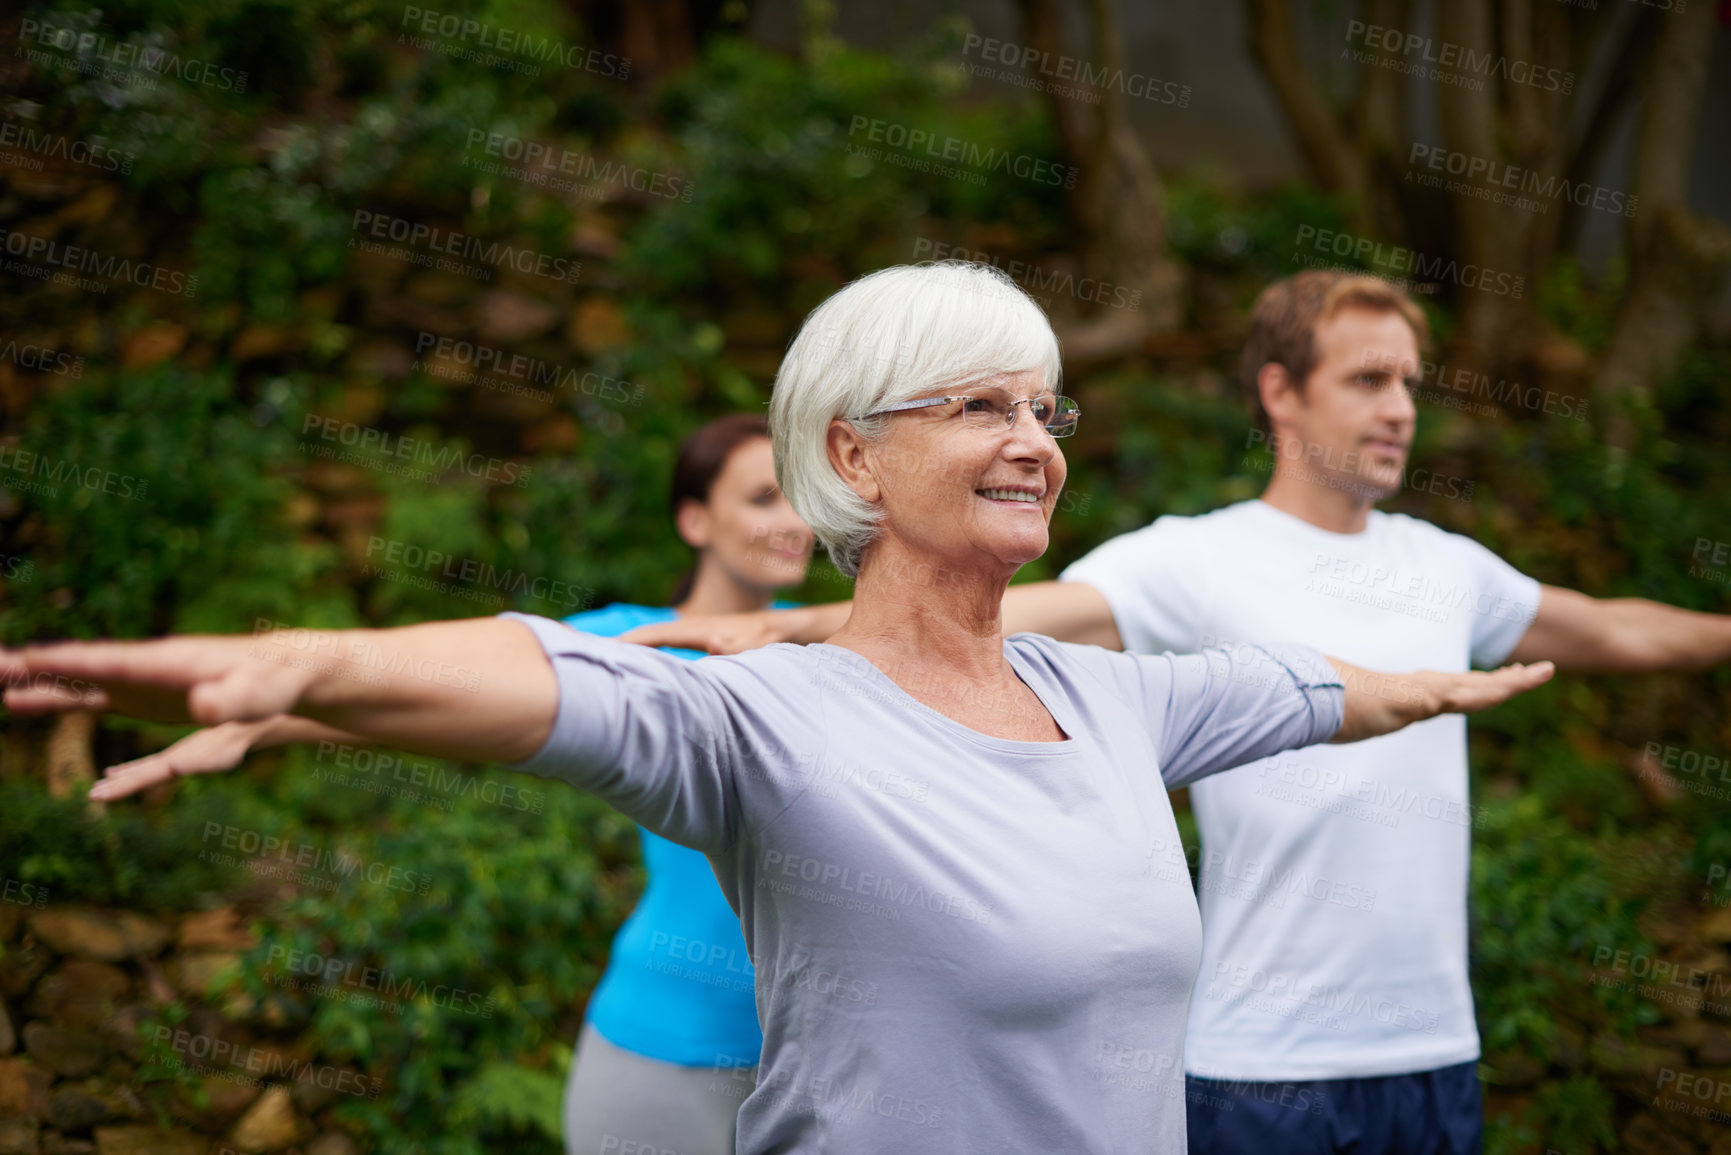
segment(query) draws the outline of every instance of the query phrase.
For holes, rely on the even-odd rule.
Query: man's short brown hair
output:
[[[1315,334],[1318,327],[1348,307],[1397,312],[1411,325],[1421,351],[1429,340],[1428,323],[1421,308],[1400,288],[1373,276],[1330,270],[1308,270],[1272,283],[1261,292],[1252,307],[1251,326],[1241,365],[1241,378],[1259,425],[1266,429],[1269,422],[1261,404],[1257,381],[1262,366],[1270,362],[1283,366],[1301,390],[1318,361]]]

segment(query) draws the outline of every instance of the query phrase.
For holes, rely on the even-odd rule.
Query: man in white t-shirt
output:
[[[1471,825],[1464,719],[1446,716],[1355,746],[1307,748],[1211,778],[1190,788],[1201,836],[1202,969],[1192,999],[1186,1051],[1191,1155],[1466,1153],[1482,1148],[1482,1104],[1476,1072],[1479,1044],[1468,977],[1467,902]],[[1168,517],[1104,543],[1051,582],[1011,587],[1004,600],[1004,628],[1143,652],[1184,651],[1263,640],[1301,641],[1371,670],[1450,670],[1551,659],[1563,670],[1627,672],[1704,667],[1731,660],[1731,620],[1635,599],[1596,599],[1524,576],[1478,543],[1416,519],[1373,509],[1404,483],[1426,319],[1406,295],[1376,278],[1312,270],[1270,285],[1255,303],[1243,374],[1275,453],[1274,474],[1262,497],[1197,517]],[[821,641],[846,621],[846,604],[672,624],[641,640],[730,651],[774,641]],[[1174,846],[1150,869],[1183,869],[1184,851]]]

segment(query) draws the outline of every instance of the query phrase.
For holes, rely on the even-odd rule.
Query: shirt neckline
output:
[[[1341,533],[1325,529],[1277,507],[1258,497],[1249,500],[1265,516],[1271,516],[1283,524],[1310,535],[1337,544],[1369,542],[1375,534],[1378,516],[1382,511],[1371,510],[1364,529],[1356,533]]]
[[[1037,755],[1047,757],[1073,753],[1080,749],[1079,726],[1067,707],[1057,708],[1042,695],[1030,679],[1031,674],[1017,648],[1005,639],[1004,652],[1018,678],[1034,695],[1068,737],[1058,742],[1023,741],[995,737],[969,727],[932,708],[911,695],[871,661],[855,651],[826,642],[812,643],[802,648],[809,651],[821,648],[841,652],[849,663],[863,665],[868,671],[866,678],[881,685],[898,705],[910,706],[918,713],[931,719],[940,728],[984,747],[1006,753]]]

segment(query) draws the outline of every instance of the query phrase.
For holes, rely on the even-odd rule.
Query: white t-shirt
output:
[[[1426,1070],[1473,1060],[1480,1054],[1466,959],[1470,825],[1465,717],[1447,714],[1378,739],[1296,750],[1195,783],[1190,792],[1201,835],[1202,964],[1189,1018],[1185,1065],[1191,1074],[1209,1078],[1266,1081],[1370,1077]],[[1536,614],[1541,586],[1474,541],[1413,518],[1372,511],[1364,533],[1337,535],[1253,499],[1200,517],[1167,517],[1107,542],[1064,571],[1061,579],[1087,582],[1106,596],[1127,650],[1156,653],[1260,641],[1297,641],[1369,670],[1395,672],[1495,666],[1511,652]]]

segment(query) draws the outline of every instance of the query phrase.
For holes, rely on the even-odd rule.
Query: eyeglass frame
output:
[[[892,413],[927,408],[950,403],[975,399],[975,394],[962,394],[935,398],[929,398],[903,402],[860,416],[857,421]],[[1080,406],[1074,399],[1058,393],[1052,393],[1055,412],[1060,412],[1058,405],[1064,401],[1069,401],[1073,408],[1068,411],[1077,419],[1065,433],[1055,433],[1043,423],[1040,427],[1055,439],[1071,436],[1075,433],[1081,412]],[[1040,399],[1045,393],[1009,402],[1007,410],[1008,418],[1003,428],[1012,429],[1017,418],[1017,407]]]

